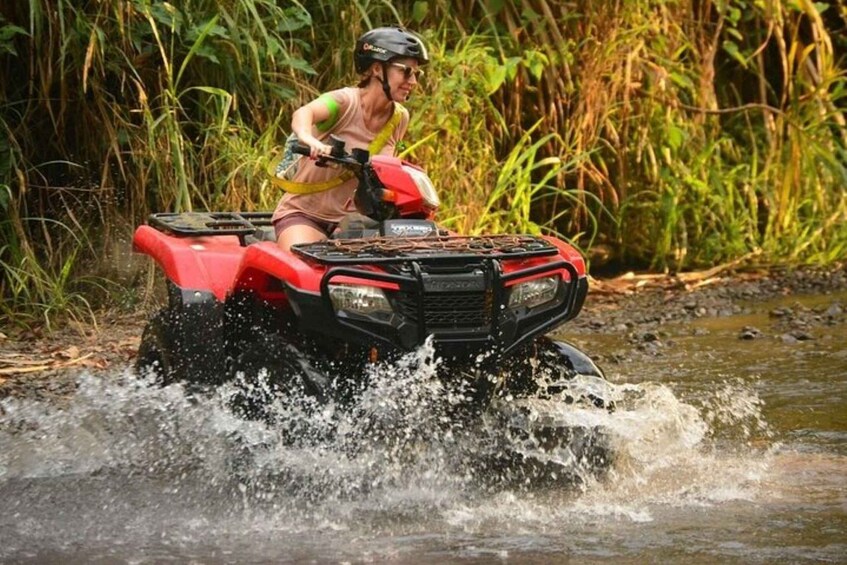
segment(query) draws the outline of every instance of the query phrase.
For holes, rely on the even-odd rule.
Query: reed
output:
[[[15,226],[7,244],[0,248],[0,266],[4,273],[4,289],[7,293],[6,298],[0,306],[0,315],[18,329],[41,327],[51,331],[60,322],[71,320],[83,325],[97,326],[97,318],[91,302],[92,297],[110,292],[110,281],[97,277],[76,272],[79,257],[87,248],[86,242],[79,237],[71,227],[41,218],[24,218],[23,222],[35,225],[42,229],[56,232],[57,246],[52,250],[61,260],[45,262],[27,242],[16,240],[16,233],[24,233],[23,226]],[[9,229],[5,224],[1,229]],[[64,233],[66,237],[59,237]]]

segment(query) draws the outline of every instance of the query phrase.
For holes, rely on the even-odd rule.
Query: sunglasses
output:
[[[390,65],[397,68],[402,70],[405,79],[408,80],[414,75],[416,79],[420,79],[424,75],[424,71],[420,68],[416,68],[400,63],[396,62],[392,62]]]

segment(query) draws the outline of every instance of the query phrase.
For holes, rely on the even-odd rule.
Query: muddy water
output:
[[[618,410],[608,413],[551,399],[537,402],[532,412],[548,420],[604,430],[616,458],[605,473],[575,466],[578,481],[541,486],[519,484],[474,463],[487,455],[496,429],[470,429],[445,423],[444,397],[426,361],[375,370],[373,395],[363,397],[353,414],[300,404],[274,407],[277,424],[244,421],[227,409],[227,389],[214,396],[195,397],[176,385],[159,389],[125,371],[106,378],[81,375],[77,395],[62,406],[24,400],[3,400],[0,423],[0,562],[66,563],[125,562],[263,563],[267,562],[518,563],[583,562],[610,563],[678,562],[703,563],[847,562],[847,332],[843,324],[811,331],[815,340],[793,341],[774,334],[747,341],[738,339],[744,326],[768,327],[766,313],[777,305],[762,304],[750,315],[697,321],[666,328],[660,338],[636,350],[629,335],[575,336],[585,349],[629,360],[606,365]],[[297,425],[296,439],[285,433]]]

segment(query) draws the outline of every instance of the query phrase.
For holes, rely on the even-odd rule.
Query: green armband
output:
[[[319,101],[323,101],[329,111],[329,117],[326,119],[316,124],[316,128],[323,133],[328,131],[335,125],[338,120],[339,114],[339,104],[330,94],[326,93],[317,98]]]

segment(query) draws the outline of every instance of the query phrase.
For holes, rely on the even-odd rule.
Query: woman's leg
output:
[[[309,243],[323,240],[328,237],[324,232],[309,225],[300,223],[288,226],[280,232],[277,241],[278,245],[284,250],[289,251],[292,245],[302,243]]]

